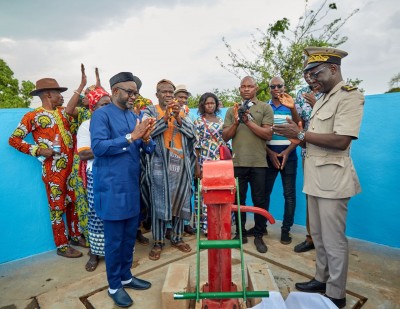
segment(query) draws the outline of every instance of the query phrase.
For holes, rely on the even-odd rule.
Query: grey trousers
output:
[[[326,294],[331,297],[336,298],[344,298],[346,293],[346,287],[348,267],[348,260],[349,252],[347,239],[345,235],[347,211],[347,204],[351,198],[337,199],[328,199],[308,195],[308,202],[311,235],[316,249],[316,270],[315,279],[326,284]]]

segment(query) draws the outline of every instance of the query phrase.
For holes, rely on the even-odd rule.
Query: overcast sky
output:
[[[159,79],[168,78],[176,84],[186,84],[188,90],[196,95],[215,89],[232,89],[238,86],[239,79],[219,66],[216,56],[229,63],[228,53],[222,41],[222,36],[236,49],[240,49],[245,53],[257,28],[266,29],[269,24],[284,17],[289,18],[294,25],[303,13],[305,2],[298,0],[281,0],[277,1],[259,0],[191,0],[186,1],[172,0],[165,1],[125,0],[106,1],[102,0],[64,0],[0,0],[0,58],[7,62],[17,79],[35,81],[44,77],[55,77],[60,84],[70,89],[64,94],[67,101],[78,86],[80,81],[80,63],[84,63],[87,69],[88,85],[95,83],[94,68],[99,67],[103,86],[109,90],[108,79],[119,71],[131,71],[143,80],[141,94],[155,101],[155,85]],[[338,16],[345,16],[356,8],[361,10],[345,24],[340,33],[350,39],[339,47],[350,54],[342,62],[343,78],[358,78],[364,81],[361,85],[368,95],[387,92],[389,79],[400,72],[400,7],[397,0],[336,0]],[[310,0],[310,7],[316,7],[322,1]],[[36,97],[33,103],[39,103]]]

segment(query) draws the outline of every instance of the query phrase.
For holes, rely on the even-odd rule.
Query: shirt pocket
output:
[[[324,121],[325,121],[331,118],[332,116],[333,118],[334,111],[332,110],[319,110],[321,111],[317,111],[316,116],[319,120]]]
[[[327,110],[320,110],[315,114],[315,118],[313,122],[312,120],[311,127],[311,132],[315,132],[324,134],[327,133],[331,133],[333,132],[334,120],[334,115],[335,115],[334,111],[330,109],[325,109]]]
[[[317,174],[317,185],[321,190],[326,191],[335,191],[339,188],[344,177],[345,171],[345,162],[343,157],[317,157],[315,163],[316,170]]]

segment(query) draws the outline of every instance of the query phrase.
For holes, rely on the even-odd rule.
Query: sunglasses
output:
[[[131,90],[126,89],[119,87],[115,87],[117,88],[124,91],[128,94],[128,97],[136,96],[135,97],[139,95],[139,92]]]
[[[285,86],[283,84],[279,84],[277,85],[269,85],[270,89],[275,89],[276,88],[280,89]]]

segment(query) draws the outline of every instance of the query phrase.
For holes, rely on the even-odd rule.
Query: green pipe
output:
[[[242,298],[244,299],[245,297],[252,298],[256,298],[269,297],[269,291],[238,291],[236,292],[204,292],[199,294],[200,299],[225,299],[238,298]],[[174,295],[174,299],[178,300],[193,299],[197,299],[197,293],[175,293]]]
[[[240,241],[240,250],[241,268],[242,286],[243,288],[244,295],[243,297],[245,303],[246,301],[247,294],[246,292],[245,273],[244,257],[243,250],[242,236],[241,219],[240,204],[239,186],[239,182],[238,177],[236,177],[237,201],[238,210],[237,214],[239,231]],[[237,230],[236,233],[238,232]]]
[[[236,248],[240,248],[240,240],[201,240],[200,239],[199,244],[200,249],[219,249]]]
[[[201,182],[199,178],[197,179],[198,183],[198,199],[197,220],[197,233],[196,238],[197,242],[196,267],[196,296],[195,298],[197,302],[198,302],[200,298],[199,294],[200,288],[200,224],[201,208],[202,204],[201,189]]]

